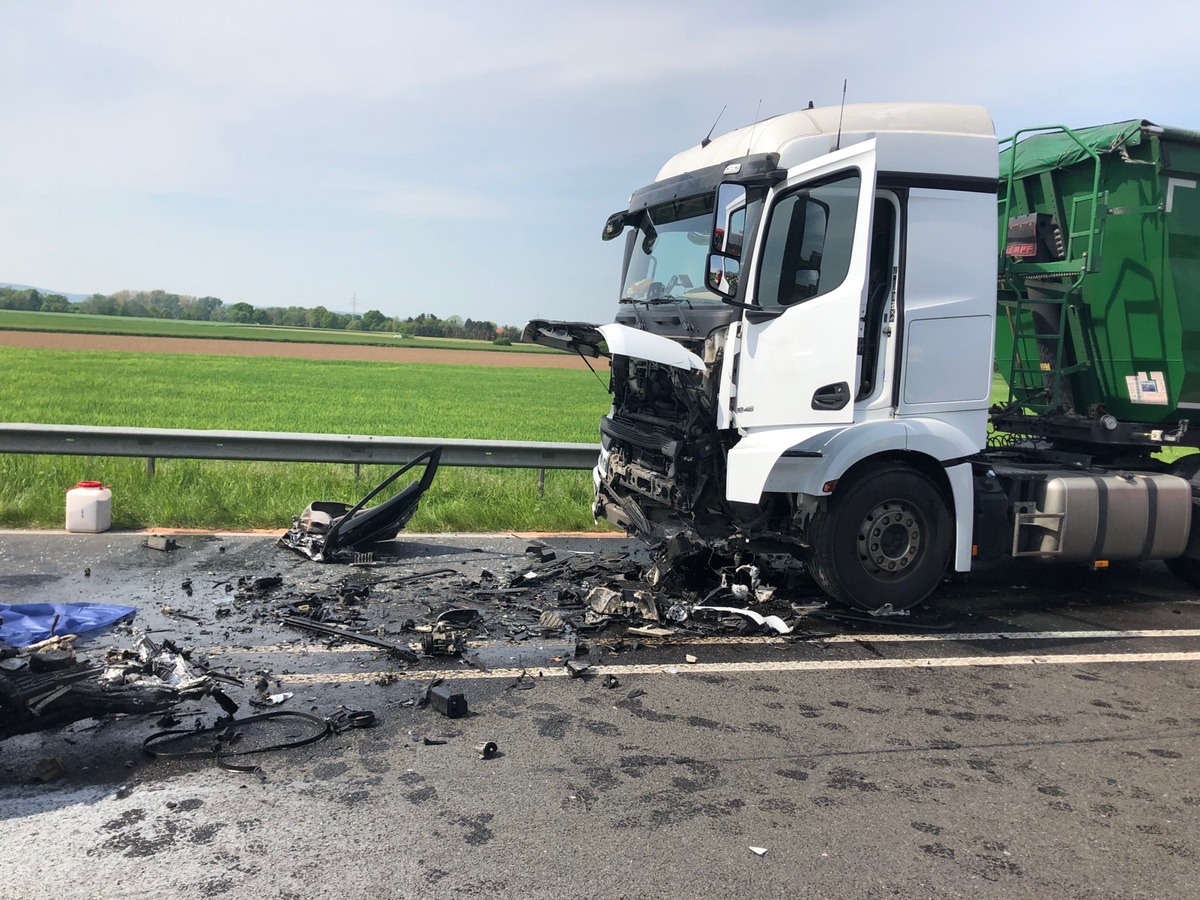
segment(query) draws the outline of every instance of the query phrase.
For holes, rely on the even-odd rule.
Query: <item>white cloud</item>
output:
[[[849,78],[849,101],[930,100],[988,105],[1001,132],[1053,120],[1079,125],[1140,115],[1183,127],[1200,127],[1190,90],[1200,72],[1192,47],[1200,10],[1183,1],[1144,4],[1126,18],[1075,0],[1048,5],[1014,0],[1003,7],[917,0],[905,4],[764,2],[623,2],[587,5],[511,0],[507,3],[323,2],[42,2],[0,5],[0,193],[0,244],[7,250],[0,279],[87,291],[163,285],[185,293],[223,293],[253,302],[337,303],[328,295],[393,296],[396,243],[426,271],[454,270],[453,284],[490,284],[488,296],[440,297],[458,313],[517,322],[529,314],[610,317],[617,255],[595,238],[602,222],[673,153],[699,141],[726,104],[718,132],[748,123],[761,102],[762,115],[839,102],[842,79]],[[536,260],[537,278],[497,276],[520,259],[526,267]],[[1131,38],[1131,16],[1147,33]]]

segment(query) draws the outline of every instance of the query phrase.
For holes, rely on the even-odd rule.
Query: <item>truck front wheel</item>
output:
[[[889,604],[894,610],[904,610],[921,602],[936,588],[948,568],[953,544],[952,518],[941,492],[929,478],[917,471],[901,466],[886,466],[872,469],[837,487],[824,510],[815,517],[809,531],[809,566],[819,586],[834,599],[871,611]]]

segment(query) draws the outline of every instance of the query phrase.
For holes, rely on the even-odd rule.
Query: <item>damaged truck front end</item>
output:
[[[700,355],[683,343],[617,323],[599,326],[538,320],[528,323],[522,339],[610,360],[611,411],[600,419],[601,454],[594,472],[594,514],[653,544],[687,532],[706,542],[725,538],[739,527],[723,499],[725,450],[737,434],[718,430],[716,413],[724,334],[720,331],[693,345]]]
[[[596,325],[535,320],[528,324],[521,339],[580,353],[584,357],[609,357],[612,410],[600,419],[601,453],[594,471],[594,514],[651,544],[670,543],[681,552],[708,547],[723,552],[752,544],[788,542],[789,511],[762,505],[733,503],[725,499],[727,452],[740,439],[736,429],[724,426],[721,403],[727,327],[717,327],[701,341],[685,342],[637,330],[623,324]]]
[[[777,154],[765,154],[668,176],[632,194],[629,209],[610,216],[601,235],[606,241],[625,235],[621,293],[614,324],[601,325],[537,320],[527,324],[522,339],[591,357],[608,356],[613,409],[600,422],[602,453],[595,471],[595,514],[653,544],[683,537],[685,545],[709,546],[720,551],[753,543],[789,541],[790,510],[775,510],[772,498],[759,505],[727,501],[727,453],[741,438],[733,421],[732,394],[741,306],[720,289],[737,279],[736,264],[728,263],[717,276],[709,270],[715,250],[726,260],[736,260],[753,239],[768,188],[779,178]],[[736,203],[722,204],[719,186],[734,179],[745,187]]]

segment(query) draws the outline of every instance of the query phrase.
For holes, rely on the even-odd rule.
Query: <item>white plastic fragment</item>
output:
[[[789,634],[793,630],[779,617],[774,615],[764,616],[752,610],[730,607],[695,606],[693,612],[704,610],[728,613],[745,616],[760,625],[766,625],[779,634]]]
[[[750,845],[749,849],[758,856],[764,856],[767,852],[767,848],[751,846]]]
[[[678,674],[678,669],[673,666],[668,666],[663,669],[664,673],[672,675]]]
[[[690,653],[685,656],[685,661],[690,664],[695,664],[698,662],[698,658]]]

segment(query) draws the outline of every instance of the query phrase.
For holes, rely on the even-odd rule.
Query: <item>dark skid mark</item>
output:
[[[125,832],[114,836],[88,852],[89,857],[99,850],[122,853],[126,858],[144,858],[152,856],[174,845],[181,826],[168,818],[158,822],[157,834],[151,838],[138,833]]]
[[[405,797],[411,802],[418,805],[436,799],[438,795],[436,788],[432,786],[428,786],[408,793]]]
[[[225,827],[224,823],[215,823],[196,827],[191,833],[188,838],[191,843],[198,844],[206,844],[211,843],[221,828]]]
[[[794,815],[797,811],[797,805],[792,801],[785,798],[766,798],[760,804],[760,810],[767,812],[778,812],[787,815]]]
[[[940,843],[921,845],[921,849],[928,855],[938,858],[951,859],[955,859],[955,850]]]
[[[125,811],[118,817],[107,822],[100,826],[104,831],[116,831],[125,828],[142,821],[146,818],[146,813],[144,809],[136,808]]]
[[[314,768],[313,773],[314,780],[321,781],[327,781],[344,774],[349,770],[349,765],[344,763],[321,763]]]
[[[808,772],[803,770],[794,769],[792,770],[777,770],[775,774],[788,779],[799,781],[807,781],[810,777]]]
[[[573,717],[565,713],[561,713],[547,718],[535,719],[538,735],[556,740],[562,740],[566,734]]]
[[[464,841],[471,846],[481,846],[490,842],[495,834],[487,826],[494,817],[491,813],[483,813],[473,818],[459,817],[450,820],[455,824],[461,825],[469,830],[464,837]]]

